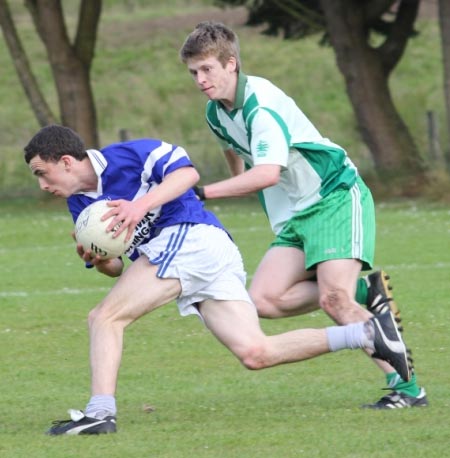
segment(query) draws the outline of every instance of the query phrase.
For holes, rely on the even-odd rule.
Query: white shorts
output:
[[[246,288],[246,276],[241,255],[236,246],[225,231],[212,225],[184,223],[172,226],[163,229],[159,235],[146,244],[137,248],[140,254],[146,256],[152,264],[159,266],[157,273],[158,278],[176,278],[180,280],[182,291],[177,300],[179,311],[182,316],[193,314],[201,316],[197,308],[197,304],[207,299],[222,300],[234,300],[252,302]]]

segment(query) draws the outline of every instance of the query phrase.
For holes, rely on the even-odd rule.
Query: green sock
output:
[[[417,397],[420,392],[420,388],[418,387],[415,374],[412,374],[411,380],[408,382],[406,382],[395,372],[386,374],[386,378],[388,387],[396,391],[402,392],[408,395],[413,397]]]
[[[362,277],[358,279],[355,297],[356,302],[360,304],[366,304],[368,295],[368,289],[367,284],[364,278],[362,278]]]

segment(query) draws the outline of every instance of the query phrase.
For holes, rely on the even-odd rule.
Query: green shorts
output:
[[[362,270],[371,270],[373,264],[375,245],[375,214],[373,198],[370,191],[360,177],[350,189],[337,189],[314,205],[294,215],[285,225],[274,241],[270,246],[280,246],[295,247],[305,252],[305,269],[314,270],[317,264],[324,261],[335,259],[357,259],[363,262]]]

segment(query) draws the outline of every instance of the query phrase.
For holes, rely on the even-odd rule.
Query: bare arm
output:
[[[281,166],[273,164],[258,165],[246,171],[245,170],[243,160],[235,154],[233,150],[230,149],[225,151],[225,155],[230,171],[233,176],[231,178],[207,185],[203,187],[204,194],[205,198],[209,199],[229,197],[238,197],[253,193],[262,189],[275,185],[279,180]]]
[[[194,167],[182,167],[165,176],[163,181],[156,187],[135,201],[129,201],[122,199],[109,202],[108,205],[112,207],[110,212],[106,213],[103,217],[104,220],[114,215],[115,217],[108,226],[108,230],[110,230],[122,221],[122,225],[114,234],[115,238],[122,232],[127,229],[127,240],[132,237],[135,227],[144,217],[148,212],[176,198],[194,186],[199,180],[199,175]]]
[[[95,259],[90,261],[96,268],[99,272],[105,275],[112,277],[116,277],[120,276],[123,270],[124,266],[122,259],[118,258],[112,258],[114,259],[103,260],[99,260]]]
[[[232,149],[229,149],[224,151],[225,156],[230,172],[232,176],[236,176],[242,173],[244,173],[245,170],[244,161],[238,156],[236,154]]]

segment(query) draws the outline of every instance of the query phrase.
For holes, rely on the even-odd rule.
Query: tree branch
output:
[[[88,69],[89,68],[93,59],[97,36],[98,22],[99,24],[102,7],[102,0],[82,0],[79,12],[78,26],[75,39],[74,46],[76,54]]]
[[[414,24],[417,17],[420,1],[421,0],[401,0],[398,9],[394,23],[390,30],[386,40],[377,50],[382,61],[385,72],[388,75],[395,67],[401,58],[407,46],[409,38],[414,35]]]

